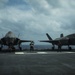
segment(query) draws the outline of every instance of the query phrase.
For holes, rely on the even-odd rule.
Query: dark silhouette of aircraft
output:
[[[9,49],[14,50],[15,50],[15,47],[13,46],[18,45],[18,47],[21,51],[22,50],[21,46],[20,46],[22,42],[31,42],[31,40],[21,40],[17,37],[15,35],[13,32],[9,31],[4,37],[0,39],[0,43],[1,45],[0,50],[2,50],[3,46],[4,45],[8,46]]]
[[[47,32],[46,34],[49,40],[40,40],[40,42],[47,42],[52,44],[53,45],[52,49],[55,49],[55,45],[57,45],[59,50],[60,49],[61,49],[62,46],[68,46],[69,50],[73,49],[69,46],[71,45],[75,45],[75,34],[72,34],[65,36],[64,37],[62,33],[60,36],[60,38],[57,38],[53,40],[49,35]]]

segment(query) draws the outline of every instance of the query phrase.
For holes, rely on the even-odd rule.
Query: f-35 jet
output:
[[[60,36],[60,38],[57,38],[53,40],[49,35],[47,32],[46,34],[49,40],[42,40],[39,42],[47,42],[52,44],[53,45],[52,49],[55,49],[55,45],[57,45],[59,50],[60,49],[61,49],[62,46],[68,46],[69,50],[73,49],[69,46],[71,45],[75,45],[75,34],[72,34],[65,36],[64,37],[62,33]]]
[[[6,34],[2,39],[1,37],[0,42],[1,46],[0,49],[1,51],[4,45],[8,46],[9,49],[15,50],[15,47],[13,46],[18,45],[18,47],[21,51],[22,50],[21,46],[20,46],[22,42],[31,42],[31,40],[21,40],[17,37],[15,35],[13,32],[10,31],[7,33]]]

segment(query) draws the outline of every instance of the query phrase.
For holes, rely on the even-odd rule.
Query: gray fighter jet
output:
[[[75,34],[72,34],[65,36],[64,37],[62,33],[60,36],[60,38],[57,38],[53,40],[49,35],[47,32],[46,34],[49,40],[42,40],[39,42],[45,42],[52,43],[53,46],[52,49],[55,49],[55,45],[57,45],[59,50],[60,49],[61,49],[62,46],[68,46],[69,50],[73,49],[69,46],[71,45],[75,45]]]
[[[31,42],[31,40],[21,40],[17,37],[15,35],[13,32],[9,31],[4,37],[0,39],[0,43],[1,45],[0,49],[1,51],[4,45],[8,46],[9,49],[14,50],[15,50],[15,47],[13,46],[18,45],[19,49],[22,50],[21,46],[20,46],[22,42]]]

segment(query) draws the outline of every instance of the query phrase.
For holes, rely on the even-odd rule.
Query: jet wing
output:
[[[33,40],[20,40],[21,44],[23,42],[31,42]]]
[[[54,44],[59,43],[59,41],[57,40],[42,40],[39,42],[46,42]]]
[[[49,42],[50,44],[50,41],[48,40],[42,40],[39,42]]]

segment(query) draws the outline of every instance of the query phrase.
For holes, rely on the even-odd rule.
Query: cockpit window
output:
[[[16,38],[15,34],[12,34],[14,33],[10,31],[5,35],[6,39],[7,37],[10,38]]]

